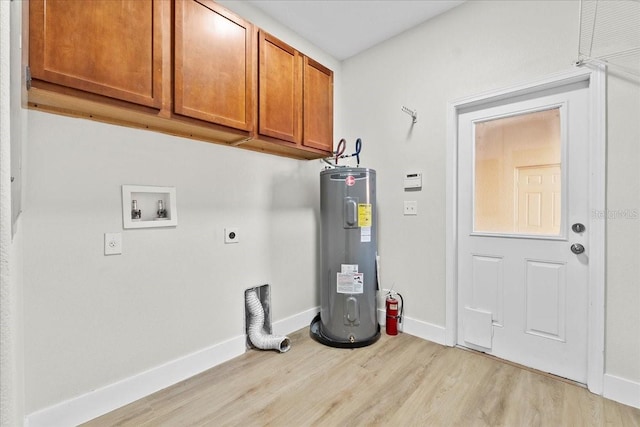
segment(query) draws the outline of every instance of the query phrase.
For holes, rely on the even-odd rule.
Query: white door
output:
[[[540,370],[585,383],[587,378],[588,258],[588,229],[582,230],[589,220],[588,203],[588,91],[586,83],[569,85],[549,93],[544,92],[462,112],[458,119],[458,344]]]

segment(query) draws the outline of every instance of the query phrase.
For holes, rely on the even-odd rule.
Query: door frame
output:
[[[447,110],[446,213],[446,299],[445,344],[449,346],[457,346],[458,258],[458,205],[458,117],[461,113],[470,109],[498,103],[514,98],[556,89],[569,84],[588,81],[589,101],[589,138],[588,142],[589,162],[589,218],[587,226],[589,230],[588,304],[587,335],[587,387],[591,392],[601,395],[603,391],[604,370],[605,306],[605,250],[606,222],[593,212],[605,212],[606,174],[606,66],[591,66],[572,69],[529,82],[468,97],[448,103]]]

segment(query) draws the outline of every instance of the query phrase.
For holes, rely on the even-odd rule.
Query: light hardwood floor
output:
[[[580,386],[469,351],[446,347],[405,334],[389,337],[384,334],[376,344],[360,349],[337,349],[324,346],[312,340],[306,328],[291,334],[292,349],[284,354],[269,351],[251,350],[241,356],[173,386],[89,422],[86,426],[365,426],[373,425],[414,426],[640,426],[640,410],[594,395]]]

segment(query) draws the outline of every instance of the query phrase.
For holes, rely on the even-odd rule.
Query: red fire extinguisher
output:
[[[386,299],[386,331],[387,335],[398,335],[398,324],[402,322],[402,317],[404,305],[402,296],[398,293],[393,294],[389,293]],[[397,299],[396,296],[400,298],[400,300]]]

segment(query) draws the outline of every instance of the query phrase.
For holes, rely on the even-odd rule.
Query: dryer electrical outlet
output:
[[[224,229],[225,241],[226,244],[233,243],[238,243],[239,241],[239,229],[236,227],[228,227]]]

